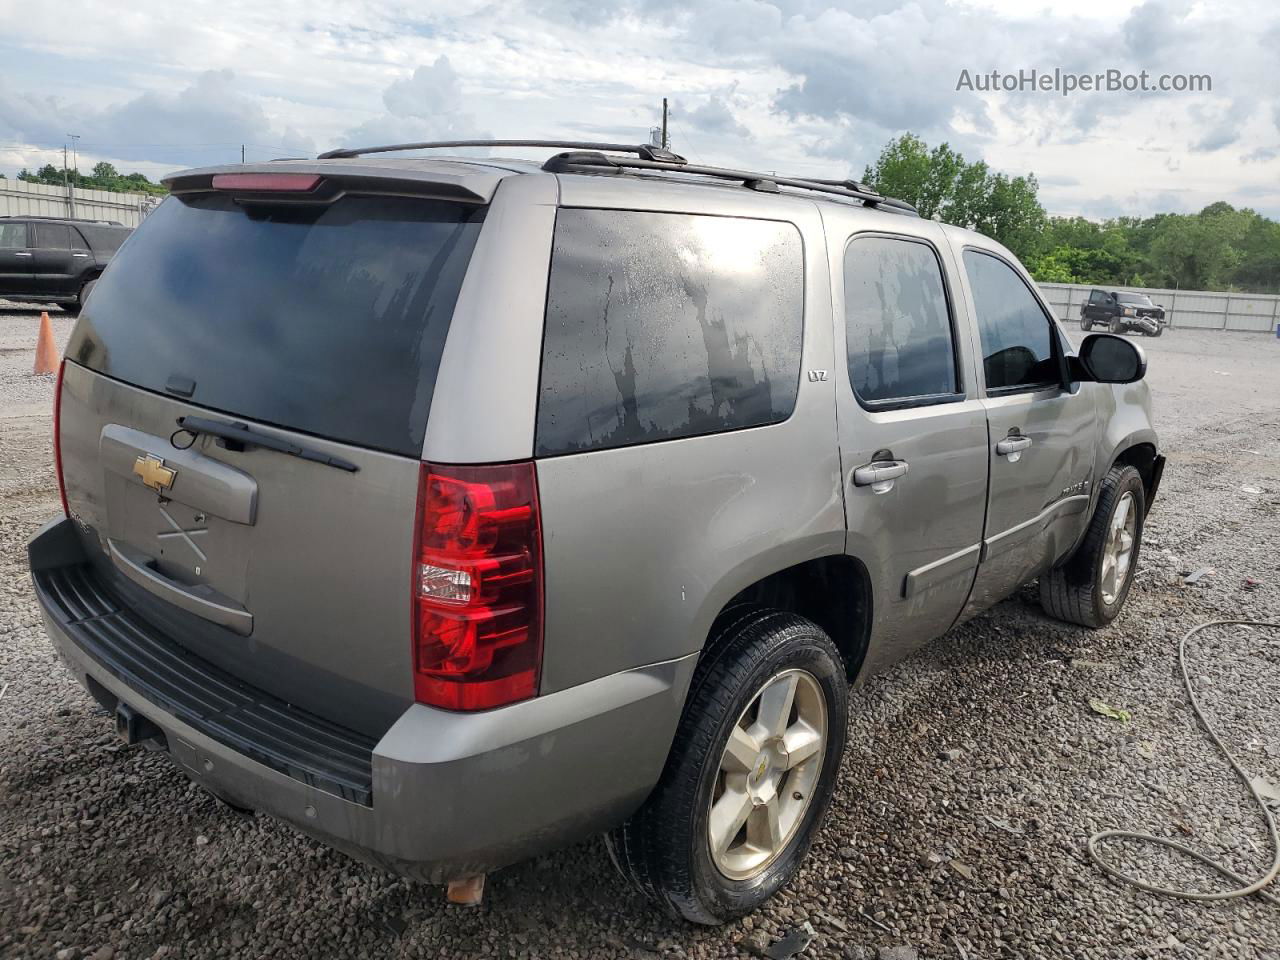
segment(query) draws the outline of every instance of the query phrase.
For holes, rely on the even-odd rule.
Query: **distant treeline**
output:
[[[23,168],[17,175],[17,180],[57,186],[69,182],[77,188],[105,190],[128,193],[142,193],[150,195],[164,195],[168,193],[166,188],[149,180],[144,174],[136,172],[125,175],[120,174],[112,164],[105,162],[97,162],[88,175],[74,169],[65,171],[61,168],[49,163],[35,172]]]
[[[993,237],[1016,253],[1038,281],[1119,287],[1138,286],[1271,293],[1280,293],[1280,224],[1248,208],[1238,209],[1225,202],[1216,202],[1193,214],[1158,214],[1148,218],[1118,217],[1100,223],[1082,218],[1049,217],[1037,199],[1038,184],[1033,174],[1013,178],[991,172],[984,162],[970,163],[945,143],[932,149],[910,132],[888,143],[875,164],[866,169],[865,180],[880,192],[912,202],[923,216],[971,228]]]

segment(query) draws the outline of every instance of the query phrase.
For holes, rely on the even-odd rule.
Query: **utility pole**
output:
[[[661,146],[664,150],[669,148],[668,125],[668,98],[664,97],[662,103],[663,104],[662,111]]]
[[[242,144],[241,149],[241,160],[242,166],[245,162],[245,146],[246,145]]]
[[[64,185],[65,202],[67,206],[69,217],[74,217],[74,205],[72,200],[68,176],[67,162],[68,152],[66,144],[64,142],[64,161],[63,165]]]
[[[73,175],[72,180],[69,185],[69,197],[70,215],[73,219],[76,215],[74,195],[74,177],[78,175],[78,140],[81,135],[73,135],[68,133],[67,136],[72,140],[72,167]],[[66,155],[64,147],[64,169],[65,167]]]

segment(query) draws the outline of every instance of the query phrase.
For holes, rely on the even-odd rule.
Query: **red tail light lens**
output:
[[[415,697],[419,702],[455,710],[484,710],[536,696],[542,655],[542,549],[535,467],[530,463],[458,467],[423,465],[419,490],[413,589]]]
[[[55,392],[53,412],[53,440],[56,474],[61,504],[65,515],[69,517],[69,510],[64,481],[60,441],[60,413],[64,374],[66,361],[62,360],[59,366],[55,386]]]

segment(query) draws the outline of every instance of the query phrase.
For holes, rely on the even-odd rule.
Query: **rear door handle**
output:
[[[126,544],[108,537],[108,545],[113,563],[130,580],[157,596],[192,614],[227,628],[243,636],[251,636],[253,629],[253,615],[240,604],[205,585],[188,586],[171,579],[157,570],[154,559]]]
[[[1033,438],[1019,435],[1010,435],[998,442],[996,446],[996,454],[1006,456],[1011,463],[1016,462],[1020,459],[1022,452],[1031,447],[1033,443]]]
[[[856,468],[853,472],[853,482],[855,486],[870,486],[875,494],[887,493],[893,487],[895,480],[908,474],[909,464],[904,460],[878,460]]]
[[[77,258],[88,258],[90,254],[81,252],[72,253],[72,257]]]
[[[15,252],[13,256],[19,257],[30,258],[34,255],[30,252]]]

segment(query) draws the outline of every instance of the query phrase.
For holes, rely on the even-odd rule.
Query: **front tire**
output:
[[[745,608],[723,617],[696,672],[662,779],[639,812],[605,839],[616,866],[639,890],[671,914],[701,924],[720,924],[755,910],[795,875],[820,827],[831,799],[845,746],[848,711],[848,685],[843,660],[830,638],[811,621],[780,611]]]
[[[1112,334],[1121,335],[1125,330],[1125,325],[1121,318],[1117,317],[1113,317],[1110,322],[1109,330]]]
[[[1080,326],[1083,331],[1087,332],[1091,330],[1092,326],[1092,321],[1085,317],[1083,315],[1080,320]]]
[[[1091,628],[1099,628],[1111,622],[1119,613],[1127,597],[1139,557],[1145,512],[1145,491],[1140,473],[1132,466],[1115,466],[1101,481],[1097,505],[1084,540],[1066,563],[1044,574],[1039,581],[1041,607],[1054,618]]]

